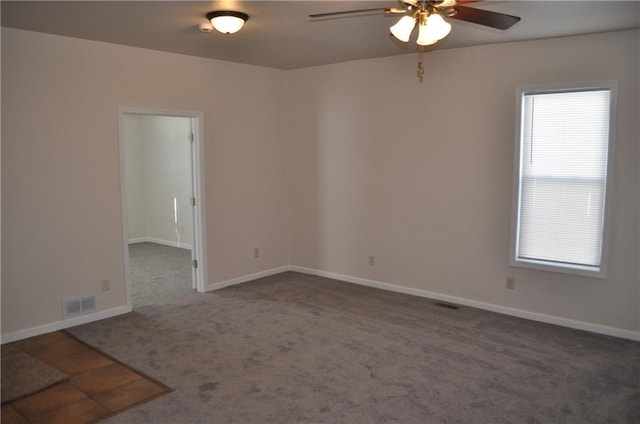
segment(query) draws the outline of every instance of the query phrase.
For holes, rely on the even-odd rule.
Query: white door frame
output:
[[[191,125],[193,136],[191,161],[192,165],[192,193],[196,200],[193,209],[193,236],[192,259],[197,261],[197,267],[193,270],[194,288],[199,292],[206,292],[206,265],[205,218],[204,178],[202,132],[202,112],[165,110],[125,107],[118,107],[118,120],[120,171],[120,181],[123,237],[124,247],[124,267],[128,307],[132,308],[131,290],[129,274],[129,259],[127,209],[127,185],[125,173],[125,154],[124,119],[125,115],[141,115],[191,118]]]

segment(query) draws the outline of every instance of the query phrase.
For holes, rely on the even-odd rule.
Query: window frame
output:
[[[515,267],[546,271],[602,279],[607,279],[607,271],[609,244],[609,224],[611,212],[612,183],[613,169],[616,113],[615,109],[617,93],[617,82],[612,80],[581,83],[574,83],[552,84],[520,86],[516,88],[515,144],[514,150],[511,225],[511,238],[509,258],[509,265]],[[518,258],[520,219],[521,189],[522,174],[521,170],[522,144],[521,134],[523,122],[523,104],[525,95],[565,92],[580,92],[590,90],[610,90],[608,147],[607,154],[607,168],[605,178],[603,219],[600,263],[599,267],[585,266],[545,260],[525,259]]]

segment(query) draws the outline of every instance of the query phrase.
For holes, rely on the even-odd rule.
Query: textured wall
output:
[[[289,136],[292,143],[292,264],[467,298],[512,308],[635,331],[639,330],[638,223],[638,75],[638,31],[613,33],[436,51],[425,55],[425,80],[421,85],[415,77],[417,55],[345,63],[290,72],[288,98]],[[609,273],[605,280],[508,267],[512,191],[516,87],[520,85],[606,80],[618,80],[618,92],[613,169]],[[516,290],[505,290],[506,275],[516,276]],[[368,265],[368,255],[375,256],[375,266]]]
[[[11,29],[2,30],[2,334],[61,320],[61,299],[96,292],[101,311],[126,304],[124,276],[118,145],[118,106],[203,112],[203,128],[206,229],[208,284],[288,264],[287,221],[286,143],[282,138],[284,75],[282,71]],[[111,279],[111,291],[100,292],[100,280]],[[261,259],[253,258],[253,247],[261,247]]]
[[[127,197],[128,239],[151,238],[183,247],[190,247],[193,242],[193,219],[190,201],[192,195],[191,170],[191,147],[188,136],[191,130],[191,118],[164,116],[144,116],[127,114],[124,118],[125,135],[124,139]],[[178,222],[175,224],[174,207],[174,198],[176,201]]]
[[[2,28],[2,334],[6,334],[61,320],[60,299],[96,292],[100,310],[126,305],[118,153],[117,106],[203,112],[207,283],[214,283],[281,266],[287,263],[454,295],[514,308],[630,330],[640,330],[639,313],[638,109],[638,31],[615,33],[438,51],[426,55],[426,81],[420,85],[415,78],[416,55],[344,63],[288,72]],[[600,280],[508,267],[512,183],[516,85],[584,81],[616,78],[619,88],[614,162],[609,277]],[[516,291],[504,289],[505,275],[516,276]],[[111,292],[99,291],[102,278],[111,279]],[[261,248],[261,259],[253,259],[254,247]],[[376,266],[367,265],[368,255],[375,255]]]

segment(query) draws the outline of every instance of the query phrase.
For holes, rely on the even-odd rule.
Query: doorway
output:
[[[205,279],[203,231],[201,153],[201,113],[148,110],[121,108],[119,114],[121,192],[124,240],[124,256],[128,301],[130,307],[162,300],[163,295],[168,298],[183,295],[187,292],[203,292]]]

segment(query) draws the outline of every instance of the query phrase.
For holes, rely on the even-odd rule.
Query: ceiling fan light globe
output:
[[[444,38],[450,33],[451,29],[451,25],[443,19],[441,15],[437,14],[431,14],[427,20],[426,24],[431,35],[431,36],[437,40],[440,40]]]
[[[436,6],[439,8],[446,8],[455,6],[457,3],[457,1],[455,0],[444,0],[439,4]]]
[[[436,39],[422,38],[419,37],[416,41],[417,44],[421,46],[427,46],[432,45],[438,42],[439,40]]]
[[[408,42],[416,23],[416,19],[411,16],[404,16],[394,25],[390,27],[391,34],[399,40],[403,42]]]
[[[434,33],[431,29],[426,22],[420,24],[419,27],[418,37],[416,41],[417,45],[426,46],[434,44],[439,40],[434,34]]]

